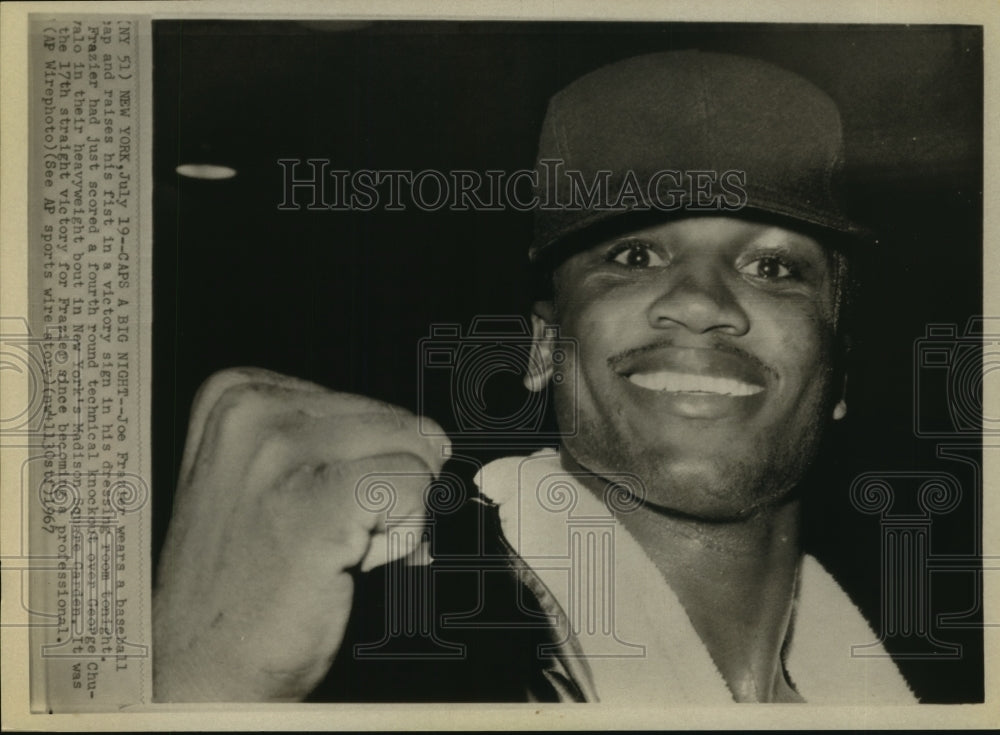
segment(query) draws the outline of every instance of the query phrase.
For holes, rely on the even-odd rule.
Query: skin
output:
[[[813,238],[779,227],[725,217],[682,219],[638,230],[600,243],[565,260],[554,273],[554,298],[535,304],[533,355],[526,384],[536,390],[551,381],[558,420],[564,431],[563,462],[589,473],[594,491],[603,490],[603,475],[629,471],[644,480],[645,503],[622,519],[678,595],[737,701],[795,701],[798,697],[781,668],[780,649],[786,637],[801,550],[798,541],[799,506],[791,492],[816,454],[824,424],[845,412],[833,384],[835,292],[830,254]],[[554,361],[551,325],[559,325],[559,341],[575,340],[576,346],[561,362]],[[709,376],[715,383],[677,382],[677,375]]]
[[[833,289],[827,255],[816,242],[788,231],[725,218],[704,218],[648,228],[580,253],[559,266],[554,299],[536,304],[530,388],[541,389],[560,371],[553,395],[565,437],[564,461],[590,473],[590,485],[599,492],[604,472],[626,470],[645,480],[645,505],[621,518],[677,593],[738,701],[793,701],[798,697],[783,675],[779,654],[790,616],[798,558],[798,506],[789,493],[811,459],[827,416],[844,412],[832,391]],[[285,701],[303,698],[326,672],[341,643],[353,596],[352,572],[371,558],[386,514],[423,516],[423,492],[446,458],[449,442],[420,434],[417,417],[397,407],[257,369],[237,369],[220,372],[206,382],[194,402],[174,508],[154,597],[154,691],[157,701]],[[677,371],[722,374],[754,395],[660,394],[629,382],[630,373],[653,373],[665,366]],[[392,509],[365,508],[357,492],[372,475],[393,477]],[[561,326],[560,342],[574,338],[580,349],[557,361],[549,324]]]
[[[385,529],[386,516],[423,518],[425,488],[446,460],[448,443],[432,424],[430,437],[419,432],[417,418],[405,410],[360,396],[334,392],[311,383],[256,368],[223,370],[205,381],[194,402],[173,512],[153,598],[153,682],[156,701],[294,701],[303,698],[325,674],[341,644],[353,597],[352,571],[387,549],[375,534]],[[392,492],[377,491],[364,502],[369,477],[391,480]]]

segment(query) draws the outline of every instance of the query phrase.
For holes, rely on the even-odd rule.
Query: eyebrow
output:
[[[768,244],[767,240],[777,240],[782,244],[792,243],[799,244],[808,247],[816,247],[823,251],[828,250],[822,243],[810,236],[796,231],[776,226],[770,226],[749,238],[749,242]]]

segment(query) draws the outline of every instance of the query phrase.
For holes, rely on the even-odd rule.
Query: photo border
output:
[[[1000,231],[998,159],[1000,152],[1000,101],[996,76],[1000,63],[1000,7],[996,3],[915,1],[841,2],[834,7],[774,1],[735,5],[722,2],[651,3],[552,2],[542,10],[516,2],[453,3],[359,2],[335,3],[129,2],[5,3],[0,9],[3,63],[0,67],[0,135],[2,226],[0,314],[17,317],[27,315],[27,190],[24,184],[27,167],[27,26],[29,13],[144,15],[154,19],[181,18],[255,19],[320,18],[411,19],[744,21],[749,22],[982,24],[984,28],[985,101],[984,120],[984,314],[1000,314],[1000,294],[987,287],[1000,277]],[[1000,660],[1000,636],[989,628],[984,629],[985,703],[980,705],[865,708],[798,705],[794,708],[777,705],[718,709],[699,707],[644,708],[595,705],[372,705],[324,704],[154,705],[111,714],[31,715],[28,709],[27,629],[2,628],[2,704],[4,729],[211,730],[248,729],[536,729],[703,728],[710,727],[743,729],[835,727],[880,728],[995,727],[999,725],[997,664]],[[985,489],[999,468],[992,452],[984,452],[984,557],[1000,557],[999,499]],[[4,447],[2,469],[3,507],[17,501],[21,461],[27,458],[26,448]],[[984,574],[984,607],[988,612],[1000,610],[1000,587],[994,575]],[[19,518],[3,514],[4,555]],[[996,393],[986,381],[985,406],[1000,406]],[[151,184],[151,163],[143,174]],[[143,144],[150,148],[146,129]]]

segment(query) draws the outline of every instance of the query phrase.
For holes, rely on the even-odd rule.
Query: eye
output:
[[[790,265],[785,263],[782,258],[775,256],[761,256],[747,263],[738,270],[743,274],[767,280],[774,280],[792,277],[795,273]]]
[[[615,245],[606,256],[608,261],[617,263],[632,268],[638,269],[662,267],[667,265],[667,261],[655,251],[649,243],[641,241],[626,241]]]

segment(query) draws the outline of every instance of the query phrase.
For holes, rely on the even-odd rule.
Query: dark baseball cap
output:
[[[598,69],[576,80],[551,98],[542,128],[536,165],[538,206],[535,212],[535,237],[528,255],[536,262],[584,234],[629,228],[639,217],[658,220],[709,213],[764,219],[850,241],[872,241],[872,233],[848,218],[835,195],[844,156],[840,112],[831,98],[808,80],[772,64],[747,57],[687,50],[636,56]]]

